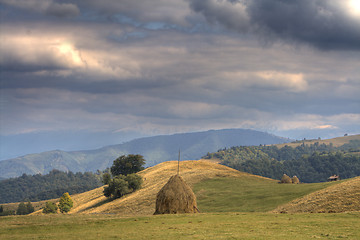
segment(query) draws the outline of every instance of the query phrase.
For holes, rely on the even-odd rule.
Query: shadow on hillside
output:
[[[102,206],[102,205],[110,202],[116,199],[111,198],[108,198],[106,199],[101,201],[82,210],[79,212],[83,212],[91,209],[94,208]]]

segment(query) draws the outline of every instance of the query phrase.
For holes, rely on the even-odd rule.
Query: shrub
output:
[[[58,208],[56,204],[52,202],[46,202],[46,204],[44,208],[43,209],[43,213],[47,214],[52,213],[57,213],[57,210]]]
[[[126,176],[125,179],[128,182],[129,188],[131,191],[132,192],[137,190],[141,188],[142,182],[143,182],[142,177],[136,174],[130,174]]]
[[[126,194],[130,192],[129,187],[129,183],[125,180],[125,176],[121,175],[114,177],[109,183],[108,186],[104,188],[104,194],[106,197],[110,197],[117,198],[121,197]]]

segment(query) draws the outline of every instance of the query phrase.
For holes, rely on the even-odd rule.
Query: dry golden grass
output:
[[[340,137],[329,139],[320,140],[316,139],[312,140],[307,140],[304,142],[306,146],[307,145],[313,144],[317,142],[320,144],[324,144],[328,145],[331,143],[332,143],[334,147],[338,147],[350,142],[350,140],[360,140],[360,134],[357,135],[355,135]],[[285,145],[293,147],[296,147],[304,143],[301,141],[302,142],[279,144],[275,145],[279,148],[281,148],[285,146]]]
[[[145,169],[139,173],[143,178],[144,182],[141,189],[133,193],[112,201],[108,201],[103,195],[103,187],[98,188],[91,191],[71,196],[74,202],[74,207],[69,213],[115,213],[129,216],[136,215],[150,215],[154,213],[155,209],[156,195],[169,179],[169,178],[177,173],[177,161],[170,161],[161,163],[153,167]],[[241,172],[213,162],[205,160],[199,160],[195,161],[184,161],[180,162],[180,174],[185,181],[192,187],[196,183],[206,179],[218,177],[236,177],[251,176],[255,178],[265,178]]]
[[[310,194],[302,198],[297,199],[280,207],[276,208],[273,212],[279,213],[283,212],[290,213],[299,213],[303,212],[322,213],[336,213],[341,212],[360,211],[360,177],[354,178],[318,191]]]

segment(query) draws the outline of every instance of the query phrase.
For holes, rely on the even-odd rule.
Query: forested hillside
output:
[[[43,175],[39,174],[33,175],[28,175],[24,174],[20,177],[8,179],[0,181],[0,203],[18,202],[26,200],[37,201],[51,199],[60,197],[65,192],[72,194],[84,192],[98,187],[102,185],[99,175],[88,172],[84,173],[75,173],[69,172],[67,173],[56,170],[52,170],[49,174]]]
[[[243,129],[225,129],[223,130],[212,130],[204,132],[186,133],[142,138],[118,145],[109,146],[94,150],[65,152],[66,151],[57,150],[35,154],[31,154],[8,160],[0,161],[0,177],[7,178],[20,176],[24,173],[29,174],[46,174],[53,169],[58,169],[62,171],[82,172],[103,170],[110,166],[116,158],[122,155],[133,154],[141,154],[146,160],[146,167],[153,166],[164,161],[175,160],[178,158],[178,152],[181,148],[181,156],[182,160],[192,160],[199,159],[208,152],[212,152],[221,148],[234,146],[245,145],[274,144],[289,142],[291,140],[258,131]]]
[[[220,160],[222,164],[238,170],[275,179],[280,179],[284,173],[291,176],[295,175],[299,177],[302,182],[319,182],[326,181],[329,176],[336,174],[343,178],[348,178],[360,176],[360,140],[351,140],[350,142],[339,147],[335,147],[331,144],[328,145],[316,143],[312,144],[303,144],[296,147],[285,146],[280,148],[276,146],[250,146],[232,147],[228,149],[222,149],[215,153],[208,153],[204,158],[210,159],[215,158]]]

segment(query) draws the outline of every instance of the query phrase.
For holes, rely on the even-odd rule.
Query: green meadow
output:
[[[197,214],[166,215],[141,217],[123,217],[119,215],[70,215],[14,216],[0,218],[0,239],[360,239],[360,213],[324,214],[293,214],[251,213],[203,213]]]
[[[270,211],[281,205],[308,194],[338,183],[330,183],[294,184],[279,184],[278,182],[263,178],[256,178],[249,176],[250,177],[234,178],[216,178],[204,180],[196,184],[193,189],[197,197],[197,204],[201,212],[263,212]]]

